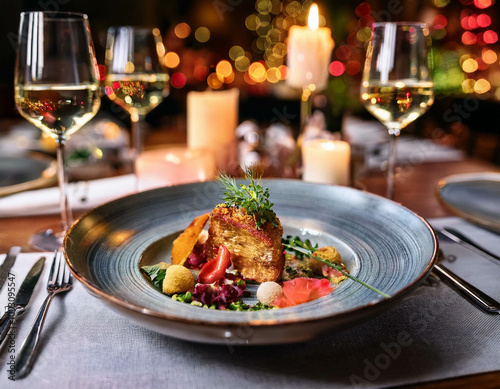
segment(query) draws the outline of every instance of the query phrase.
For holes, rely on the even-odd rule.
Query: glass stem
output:
[[[304,86],[301,97],[300,114],[300,133],[302,134],[304,133],[307,122],[308,117],[311,115],[312,111],[312,103],[311,99],[312,93],[310,89]]]
[[[144,123],[145,117],[134,112],[131,115],[131,138],[133,153],[135,158],[143,151],[144,135],[144,127],[145,129]]]
[[[400,129],[389,129],[390,138],[389,143],[388,165],[387,180],[387,189],[386,198],[393,200],[394,198],[395,177],[396,173],[396,167],[397,151],[396,153],[397,138],[399,134]]]
[[[65,151],[64,153],[66,137],[61,133],[56,139],[56,146],[57,152],[56,154],[57,162],[58,180],[60,192],[60,203],[61,221],[63,230],[66,231],[72,223],[73,219],[71,209],[69,204],[67,186],[66,164],[65,161]]]

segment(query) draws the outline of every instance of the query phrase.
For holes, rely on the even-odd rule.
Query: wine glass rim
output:
[[[51,11],[28,11],[26,12],[21,12],[21,15],[36,14],[42,14],[47,16],[49,17],[44,17],[49,20],[54,19],[88,19],[88,16],[86,14],[77,12],[73,12]]]
[[[411,26],[424,28],[427,27],[427,24],[423,22],[377,22],[372,24],[372,27],[379,27],[391,24],[398,26]]]
[[[138,31],[154,32],[152,31],[155,30],[156,27],[143,26],[129,25],[113,25],[108,28],[108,32],[109,30],[125,28],[132,29]]]

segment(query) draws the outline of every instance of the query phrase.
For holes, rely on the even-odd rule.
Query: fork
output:
[[[73,277],[66,265],[61,251],[56,250],[54,256],[49,275],[47,285],[47,290],[48,294],[40,308],[31,329],[22,345],[18,355],[17,355],[15,367],[16,371],[16,378],[21,378],[29,374],[35,353],[39,344],[41,330],[43,326],[47,311],[54,296],[59,293],[67,292],[72,288],[73,282]]]

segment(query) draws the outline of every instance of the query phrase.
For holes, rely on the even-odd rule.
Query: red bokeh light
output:
[[[466,16],[461,19],[461,24],[462,28],[467,30],[471,29],[468,22],[469,18],[470,17]]]
[[[477,18],[477,22],[479,26],[480,27],[484,28],[489,26],[491,23],[491,19],[489,15],[485,14],[480,14]]]
[[[497,42],[498,40],[498,34],[492,30],[488,30],[484,32],[483,37],[484,42],[488,44],[492,44]]]
[[[440,29],[445,28],[448,22],[447,18],[443,15],[438,15],[434,18],[433,25],[434,29]]]
[[[329,66],[329,71],[331,75],[336,76],[340,76],[344,73],[345,69],[345,65],[342,62],[338,61],[333,61]]]
[[[492,0],[474,0],[474,5],[478,8],[483,9],[487,8],[493,4]]]
[[[207,77],[208,73],[208,69],[206,66],[202,65],[197,65],[194,67],[193,74],[194,78],[199,81],[204,81]]]
[[[477,17],[478,16],[474,14],[469,17],[468,20],[469,29],[473,29],[478,28]]]
[[[365,15],[367,16],[363,16],[358,22],[358,26],[359,28],[370,27],[375,21],[375,19],[370,15]]]
[[[478,70],[483,70],[487,69],[489,65],[484,62],[481,58],[476,58],[476,61],[478,65]]]
[[[355,60],[351,61],[349,61],[346,66],[346,73],[352,76],[360,72],[361,68],[361,64],[359,61]]]
[[[357,8],[356,6],[355,12],[358,17],[363,17],[370,14],[371,11],[371,7],[368,3],[364,2],[365,3],[361,3]]]
[[[466,45],[472,45],[476,43],[476,35],[471,32],[467,31],[462,34],[462,43]]]
[[[351,55],[352,53],[350,47],[346,45],[341,45],[336,51],[336,55],[339,60],[344,61],[348,59]]]
[[[178,72],[171,75],[171,84],[173,87],[178,89],[184,87],[186,84],[186,76],[183,74]]]

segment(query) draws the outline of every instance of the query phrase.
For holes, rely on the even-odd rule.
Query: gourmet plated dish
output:
[[[317,299],[331,293],[343,280],[350,279],[360,283],[385,297],[389,296],[354,277],[347,270],[337,249],[331,246],[322,247],[295,236],[283,236],[283,228],[277,214],[273,211],[268,189],[262,186],[262,180],[254,178],[249,169],[246,173],[249,185],[237,185],[234,179],[225,175],[218,177],[225,189],[223,196],[224,203],[217,204],[211,212],[196,217],[190,224],[173,242],[170,262],[161,262],[140,268],[156,288],[176,301],[210,309],[242,311],[249,311],[290,307]],[[257,303],[247,304],[243,300],[249,293],[249,286],[256,287]]]

